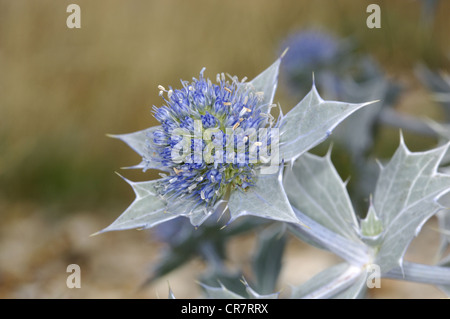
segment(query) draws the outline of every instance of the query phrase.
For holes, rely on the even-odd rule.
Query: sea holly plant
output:
[[[273,102],[283,55],[251,81],[218,73],[215,83],[204,76],[204,69],[190,82],[182,80],[180,88],[158,86],[164,105],[152,109],[160,125],[132,133],[112,136],[125,142],[142,157],[142,162],[132,168],[160,170],[160,179],[141,182],[127,181],[135,191],[136,199],[112,224],[99,232],[159,227],[183,218],[191,224],[183,236],[173,236],[169,239],[172,251],[156,271],[154,278],[165,274],[196,254],[202,255],[214,271],[207,277],[203,276],[201,285],[209,298],[279,298],[279,293],[275,291],[286,235],[291,234],[312,245],[331,251],[343,259],[343,263],[322,272],[301,286],[292,288],[292,298],[351,298],[362,297],[372,278],[371,270],[381,276],[436,284],[447,289],[450,284],[450,270],[442,266],[419,265],[402,260],[408,245],[426,221],[444,208],[438,200],[450,190],[450,176],[436,171],[448,147],[444,145],[428,152],[410,153],[402,139],[399,148],[389,163],[380,169],[380,176],[366,217],[362,220],[357,217],[346,189],[331,161],[330,151],[323,159],[307,152],[327,139],[339,123],[356,111],[372,103],[350,103],[322,100],[314,85],[309,93],[285,115],[280,108],[277,119],[270,112],[278,106]],[[249,280],[242,278],[242,288],[235,288],[236,275],[228,272],[223,262],[226,257],[224,246],[228,238],[251,228],[259,230],[260,222],[233,228],[246,220],[268,221],[269,226],[260,232],[258,249],[254,256],[252,268],[255,275]],[[218,285],[210,285],[215,279]],[[171,291],[170,298],[176,297]]]
[[[432,284],[436,285],[447,293],[450,286],[450,268],[446,267],[449,261],[444,259],[439,266],[425,265],[404,261],[404,255],[410,243],[430,217],[445,209],[439,201],[450,189],[450,175],[438,173],[438,165],[448,148],[448,144],[429,151],[413,153],[409,151],[401,137],[400,146],[390,161],[384,166],[380,166],[380,174],[369,209],[364,219],[358,219],[346,189],[346,184],[339,176],[331,161],[331,151],[323,158],[307,153],[297,159],[290,168],[285,171],[284,187],[295,212],[310,228],[301,227],[295,224],[288,224],[289,231],[302,240],[315,246],[333,252],[344,261],[321,272],[300,286],[291,288],[291,298],[354,298],[363,297],[368,288],[373,288],[376,281],[383,277]],[[226,297],[229,292],[226,286],[219,287],[206,287],[207,295]]]
[[[308,154],[295,162],[291,174],[286,174],[285,187],[292,204],[299,217],[306,220],[310,218],[315,222],[310,224],[312,228],[318,227],[315,233],[290,225],[297,235],[335,253],[346,261],[347,267],[342,267],[342,274],[346,274],[350,271],[353,275],[348,277],[351,284],[342,291],[342,287],[335,286],[336,291],[326,290],[326,294],[344,293],[346,289],[352,289],[355,296],[368,286],[360,285],[359,278],[368,274],[365,268],[369,265],[378,265],[381,276],[435,284],[450,284],[450,270],[442,267],[421,265],[404,261],[404,255],[411,241],[419,232],[424,223],[432,216],[445,208],[438,200],[450,190],[450,176],[437,172],[438,166],[448,147],[448,144],[429,151],[413,153],[409,151],[401,137],[400,146],[390,161],[384,166],[380,166],[380,173],[366,218],[358,221],[352,207],[345,185],[332,165],[329,154],[323,158]],[[331,272],[337,274],[336,270]],[[354,285],[361,288],[356,289]]]
[[[439,212],[436,216],[437,216],[441,234],[441,242],[440,249],[438,257],[442,257],[450,243],[450,211],[447,210]],[[450,125],[448,124],[438,123],[432,120],[428,120],[428,124],[430,128],[434,130],[439,137],[439,144],[445,144],[449,143],[450,139]],[[445,173],[450,173],[450,151],[447,151],[442,160],[440,170]],[[450,194],[443,197],[443,203],[450,207]],[[450,85],[448,91],[450,94]]]
[[[427,120],[428,126],[435,132],[438,137],[440,144],[447,144],[450,140],[450,75],[442,70],[437,71],[433,71],[423,65],[418,65],[415,70],[418,77],[421,81],[431,92],[431,99],[437,102],[441,105],[445,116],[445,123],[438,123],[431,120]],[[437,214],[437,215],[442,235],[441,241],[440,256],[444,253],[450,242],[450,211],[444,211]],[[446,173],[450,173],[450,153],[448,150],[441,163],[441,170]],[[450,203],[450,195],[447,195],[444,199],[447,204]]]
[[[162,125],[133,133],[113,136],[122,140],[143,157],[142,163],[134,167],[145,169],[157,169],[163,171],[160,179],[143,182],[129,182],[136,194],[136,199],[120,217],[101,232],[137,228],[149,228],[179,216],[188,217],[193,226],[198,227],[215,212],[227,208],[230,216],[228,224],[241,216],[250,215],[283,222],[303,224],[294,212],[282,187],[282,164],[292,161],[327,138],[335,127],[348,116],[368,103],[354,104],[322,100],[314,86],[308,95],[285,115],[281,112],[276,120],[269,112],[276,106],[273,101],[277,84],[278,72],[282,57],[249,82],[218,73],[215,83],[204,77],[204,68],[193,82],[181,81],[182,87],[178,89],[159,87],[165,105],[154,108],[154,116]]]

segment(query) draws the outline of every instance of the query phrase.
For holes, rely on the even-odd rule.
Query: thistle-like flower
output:
[[[264,110],[272,107],[263,99],[265,92],[259,91],[250,84],[233,77],[227,78],[223,73],[217,75],[215,83],[205,77],[203,68],[198,79],[194,78],[192,82],[182,81],[182,89],[167,89],[159,85],[160,92],[165,104],[159,108],[154,107],[155,118],[161,123],[161,127],[147,135],[147,151],[144,155],[145,168],[152,168],[154,164],[170,173],[160,179],[155,186],[160,197],[168,203],[167,211],[177,210],[182,199],[184,212],[188,214],[201,206],[206,216],[228,192],[237,190],[246,191],[255,184],[256,171],[260,166],[265,165],[270,156],[273,137],[277,131],[264,130],[268,126],[275,127],[273,120],[268,121],[269,115]]]
[[[215,212],[229,210],[229,223],[242,215],[252,215],[285,222],[300,223],[290,205],[282,185],[282,163],[288,163],[318,144],[329,136],[336,125],[352,113],[366,104],[353,104],[323,101],[314,86],[308,95],[285,116],[281,111],[277,120],[270,114],[277,85],[278,72],[283,54],[277,61],[251,81],[218,74],[215,82],[205,78],[203,68],[198,79],[194,77],[191,82],[181,81],[181,87],[176,89],[159,86],[160,94],[164,102],[161,107],[153,107],[154,115],[161,125],[133,133],[112,136],[122,140],[142,156],[143,161],[134,168],[162,170],[161,179],[144,182],[129,182],[136,193],[136,199],[122,215],[101,232],[134,228],[148,228],[180,216],[188,217],[194,226],[198,226]]]
[[[320,68],[332,66],[343,50],[342,45],[338,39],[327,33],[315,30],[307,30],[295,33],[286,38],[281,47],[289,46],[289,51],[284,62],[287,72],[306,72],[316,71]]]

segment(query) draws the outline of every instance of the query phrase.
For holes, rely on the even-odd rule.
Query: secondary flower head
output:
[[[349,45],[348,41],[337,38],[330,34],[322,31],[311,29],[296,32],[290,35],[281,43],[281,48],[289,47],[289,50],[284,60],[283,66],[286,82],[288,85],[289,91],[293,96],[298,97],[304,96],[311,85],[312,75],[314,74],[320,89],[329,98],[336,98],[339,96],[341,67],[345,64],[349,51]]]
[[[204,77],[204,68],[198,78],[193,78],[193,82],[181,81],[183,87],[178,89],[159,87],[164,103],[161,107],[154,107],[154,115],[161,125],[158,129],[148,134],[147,145],[148,150],[144,155],[145,168],[150,168],[156,165],[169,173],[161,178],[156,185],[158,195],[168,203],[168,211],[171,211],[171,203],[178,206],[180,200],[185,200],[184,210],[192,210],[199,206],[205,206],[208,211],[229,191],[239,190],[245,191],[255,183],[256,169],[264,164],[264,155],[271,156],[271,133],[258,137],[258,133],[267,126],[269,115],[262,111],[267,108],[267,102],[264,102],[264,92],[257,91],[251,84],[239,80],[235,77],[226,77],[223,73],[217,75],[215,83]]]
[[[310,70],[316,70],[325,66],[329,66],[335,61],[341,50],[338,40],[331,35],[327,33],[314,30],[307,30],[301,32],[295,33],[288,37],[282,44],[282,48],[289,47],[289,51],[286,55],[284,65],[288,72],[309,72],[308,76],[310,76]]]

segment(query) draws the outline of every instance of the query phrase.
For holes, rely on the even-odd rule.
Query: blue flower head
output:
[[[308,76],[310,76],[310,70],[316,70],[331,65],[335,60],[339,54],[341,49],[338,40],[329,34],[324,32],[313,30],[308,30],[296,33],[289,36],[282,44],[282,48],[289,47],[289,50],[285,57],[284,64],[285,69],[289,72],[309,72]]]
[[[268,108],[263,98],[265,92],[259,92],[251,85],[234,77],[227,78],[224,74],[218,74],[215,82],[205,78],[203,68],[198,78],[193,78],[192,82],[181,81],[182,87],[178,89],[159,87],[164,104],[159,107],[153,107],[155,117],[162,126],[147,134],[147,150],[144,154],[145,169],[152,168],[156,165],[169,173],[157,182],[156,187],[159,197],[168,203],[167,211],[179,209],[179,201],[184,200],[184,210],[192,210],[202,206],[209,210],[229,191],[239,190],[244,192],[254,185],[256,169],[265,163],[259,157],[261,142],[256,140],[258,131],[267,126],[268,115],[262,112],[262,108]],[[258,137],[264,141],[270,156],[271,139],[269,134],[269,138]]]
[[[355,46],[350,39],[343,39],[337,38],[326,32],[313,29],[309,29],[298,32],[289,35],[282,43],[281,48],[289,47],[289,50],[284,60],[283,67],[286,81],[291,94],[296,97],[303,96],[311,86],[312,75],[314,74],[318,87],[327,98],[336,99],[340,97],[342,88],[341,80],[342,74],[347,72],[349,67],[353,64],[354,56],[352,50]]]

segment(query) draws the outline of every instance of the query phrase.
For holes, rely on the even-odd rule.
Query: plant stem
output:
[[[405,261],[402,268],[398,267],[391,270],[387,273],[383,275],[383,277],[410,281],[421,283],[431,284],[443,286],[447,285],[450,286],[450,268],[430,265],[426,265],[408,262]]]
[[[296,224],[289,224],[289,228],[292,232],[295,235],[306,242],[318,245],[319,247],[330,251],[342,258],[352,265],[360,267],[369,262],[371,254],[368,247],[363,242],[359,243],[355,241],[352,241],[339,235],[318,223],[293,207],[294,210],[297,215],[309,228]]]

